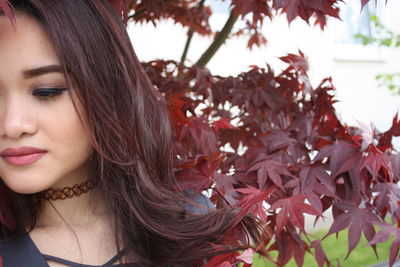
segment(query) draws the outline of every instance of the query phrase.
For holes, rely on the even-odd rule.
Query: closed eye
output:
[[[63,91],[68,90],[65,88],[38,88],[34,90],[33,89],[32,95],[38,98],[39,100],[44,101],[48,101],[53,98],[63,93]]]

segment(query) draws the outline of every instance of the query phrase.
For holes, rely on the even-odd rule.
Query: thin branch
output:
[[[128,20],[133,19],[135,19],[141,15],[145,12],[145,9],[142,9],[135,12],[135,13],[129,16],[128,15]]]
[[[188,33],[188,37],[185,45],[183,53],[181,57],[180,64],[183,65],[186,59],[187,55],[191,42],[194,32],[192,29],[189,29]],[[199,7],[200,9],[203,8],[205,0],[201,0],[199,4]]]
[[[207,64],[210,60],[215,54],[225,41],[231,32],[234,25],[238,18],[238,15],[234,14],[234,11],[232,10],[229,17],[224,26],[212,43],[195,64],[196,66],[203,67],[207,65]]]
[[[186,59],[187,55],[190,45],[193,35],[193,30],[189,30],[188,32],[188,36],[184,49],[183,53],[181,57],[180,64],[183,65]]]

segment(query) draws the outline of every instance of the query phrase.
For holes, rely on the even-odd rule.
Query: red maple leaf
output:
[[[298,266],[303,266],[305,252],[309,250],[307,244],[303,241],[301,239],[299,235],[296,231],[294,227],[290,225],[287,225],[288,230],[283,229],[280,233],[275,235],[275,242],[267,249],[270,251],[276,250],[280,253],[277,260],[278,266],[285,266],[292,256],[294,258]]]
[[[348,252],[346,258],[350,255],[351,252],[359,242],[361,237],[362,231],[367,240],[370,242],[375,234],[375,230],[373,224],[378,221],[378,217],[367,208],[360,208],[353,203],[347,202],[340,202],[335,205],[335,207],[343,211],[340,215],[334,218],[334,221],[328,233],[325,235],[323,239],[331,234],[336,233],[348,227],[349,227],[348,236]],[[377,254],[376,247],[374,244],[372,247]]]
[[[375,246],[379,243],[385,242],[389,240],[391,235],[393,235],[394,239],[391,245],[389,255],[389,266],[392,267],[395,261],[399,258],[400,238],[400,228],[394,226],[386,223],[384,222],[378,222],[377,225],[382,228],[381,230],[376,233],[374,237],[370,240],[369,241],[368,245]]]
[[[394,154],[390,155],[391,165],[392,163],[393,174],[396,181],[400,181],[400,157],[399,153]]]
[[[271,17],[271,13],[270,8],[267,3],[267,0],[232,0],[231,4],[234,8],[234,11],[238,14],[242,15],[243,17],[251,13],[252,15],[252,25],[255,26],[259,23],[261,23],[264,17]]]
[[[341,0],[273,0],[273,7],[277,10],[282,9],[283,12],[286,12],[289,23],[293,21],[297,16],[299,16],[308,23],[310,17],[315,14],[317,18],[316,23],[320,25],[322,29],[326,24],[326,15],[333,17],[339,18],[339,8],[335,4]]]
[[[222,118],[215,122],[214,123],[214,129],[216,133],[219,133],[220,129],[236,129],[238,128],[234,126],[230,123],[230,119],[226,118]]]
[[[377,144],[377,148],[383,151],[389,150],[393,148],[392,142],[393,136],[400,136],[400,120],[398,119],[398,115],[397,113],[393,119],[391,128],[380,136],[378,146]]]
[[[213,154],[217,152],[218,151],[217,138],[217,137],[213,129],[205,122],[200,119],[196,118],[193,118],[189,121],[191,121],[191,126],[189,127],[189,131],[191,134],[195,142],[195,144],[197,148],[201,153],[206,154]]]
[[[326,188],[327,192],[322,193],[325,195],[332,196],[332,198],[335,194],[335,188],[333,182],[331,178],[328,174],[326,168],[321,164],[313,164],[309,166],[306,166],[302,169],[300,173],[300,177],[301,179],[305,179],[309,177],[313,178]],[[307,187],[307,184],[303,184],[303,188]]]
[[[188,161],[181,163],[176,174],[176,179],[178,184],[179,190],[185,190],[192,189],[196,191],[196,192],[200,192],[209,187],[214,183],[213,175],[214,175],[220,162],[225,158],[218,152],[210,156],[199,156],[194,160]]]
[[[248,173],[252,171],[257,171],[257,180],[260,188],[264,188],[268,180],[271,180],[274,184],[283,189],[283,187],[281,175],[292,176],[285,165],[274,160],[270,158],[265,158],[267,159],[260,160],[253,164],[247,172]]]
[[[300,229],[305,233],[304,226],[304,212],[311,215],[322,216],[322,214],[316,210],[313,206],[305,203],[307,196],[303,195],[295,195],[284,199],[281,199],[272,204],[270,210],[275,210],[280,209],[276,219],[276,234],[280,233],[285,225],[289,222]]]
[[[226,175],[221,173],[215,173],[214,176],[214,180],[216,184],[216,186],[215,190],[218,190],[218,194],[222,194],[227,202],[231,204],[236,203],[235,197],[236,199],[238,196],[237,192],[235,191],[234,186],[237,182],[235,178],[236,177]]]
[[[180,8],[174,7],[173,12],[174,10],[173,19],[177,22],[184,26],[188,26],[191,30],[196,32],[201,35],[207,35],[211,34],[211,29],[208,21],[211,14],[211,9],[207,6],[200,7],[196,7]]]
[[[299,49],[299,52],[300,56],[295,54],[289,54],[286,56],[280,57],[281,60],[289,64],[302,74],[307,76],[307,71],[309,70],[309,66],[308,61],[304,54]]]
[[[252,34],[248,41],[247,47],[248,47],[251,51],[254,46],[259,47],[260,47],[267,44],[267,40],[264,36],[264,35],[257,32],[256,32]]]
[[[182,129],[184,125],[191,125],[190,121],[187,117],[185,113],[185,106],[187,106],[189,100],[184,98],[184,97],[177,95],[173,95],[175,96],[170,96],[168,100],[169,113],[171,117],[173,124],[172,124],[175,128],[175,130],[178,140],[180,140],[183,138],[183,134]]]
[[[320,240],[315,240],[311,242],[310,246],[311,248],[315,248],[315,256],[319,267],[323,267],[325,262],[326,263],[327,263],[329,267],[329,261],[322,247],[321,242]]]
[[[313,109],[315,113],[312,126],[317,128],[320,135],[323,136],[335,137],[339,135],[341,138],[339,139],[345,139],[342,137],[343,133],[342,132],[346,133],[346,128],[342,126],[336,115],[334,104],[337,102],[334,97],[332,93],[334,89],[331,78],[325,78],[320,84],[312,93],[313,98],[315,98],[315,106]],[[345,134],[344,137],[348,137]]]
[[[400,201],[400,189],[398,185],[394,183],[380,183],[373,186],[372,191],[376,193],[374,200],[375,205],[377,209],[381,214],[382,218],[385,218],[387,210],[388,211],[393,214],[399,211],[400,207],[399,205]]]
[[[373,179],[377,181],[379,171],[382,169],[386,177],[382,177],[389,182],[393,184],[393,175],[391,163],[389,156],[378,150],[375,146],[371,144],[368,148],[367,151],[368,154],[364,157],[361,165],[361,169],[366,168],[371,174]]]
[[[219,141],[221,142],[221,146],[225,145],[225,144],[229,143],[232,148],[236,151],[238,151],[240,147],[240,145],[244,143],[248,137],[248,133],[244,130],[239,128],[237,129],[220,129],[218,137],[219,137]]]
[[[361,159],[361,155],[356,146],[351,143],[344,141],[338,141],[331,145],[327,145],[321,148],[319,152],[313,161],[319,161],[325,159],[327,156],[329,159],[329,163],[331,172],[331,176],[335,178],[337,176],[342,173],[354,168],[358,165]]]
[[[147,0],[145,1],[135,1],[136,3],[131,4],[137,15],[135,17],[135,21],[143,21],[150,22],[154,25],[162,19],[169,18],[173,19],[175,22],[188,27],[192,30],[202,35],[206,35],[211,33],[210,25],[208,21],[211,14],[211,9],[203,4],[197,4],[198,1],[189,0],[185,1],[174,1]]]
[[[306,195],[311,204],[318,212],[323,213],[323,207],[320,196],[328,196],[333,198],[337,198],[335,193],[335,189],[331,177],[327,173],[326,169],[322,165],[318,164],[313,165],[304,167],[300,172],[299,179],[293,179],[288,182],[285,186],[287,188],[293,188],[293,194],[301,194]]]
[[[235,251],[233,252],[227,253],[215,256],[209,260],[208,261],[204,266],[205,267],[229,267],[233,266],[232,264],[237,262],[239,261],[235,258],[238,256],[240,256],[241,255],[237,252]]]
[[[264,191],[250,186],[245,188],[236,189],[236,191],[244,195],[244,196],[237,205],[241,209],[238,215],[237,214],[237,219],[241,219],[245,214],[252,213],[257,215],[266,222],[267,217],[266,216],[266,211],[264,206],[264,202],[271,194],[276,188],[276,186],[272,186],[268,189]]]

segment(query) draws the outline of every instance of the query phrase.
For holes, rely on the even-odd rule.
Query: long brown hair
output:
[[[83,105],[87,123],[86,127],[90,134],[94,151],[91,159],[96,167],[95,176],[107,200],[107,211],[114,222],[117,239],[123,240],[123,248],[135,253],[135,259],[148,266],[188,266],[200,259],[209,257],[217,253],[215,244],[221,243],[223,234],[235,224],[235,210],[228,208],[215,210],[205,215],[194,215],[185,213],[185,199],[176,189],[172,167],[173,156],[172,151],[173,136],[165,103],[152,86],[135,54],[122,21],[109,3],[105,0],[11,0],[15,10],[36,18],[42,26],[53,44],[70,86],[74,86],[78,98]],[[34,195],[22,195],[9,191],[13,199],[12,210],[18,224],[13,234],[23,232],[26,227],[30,229],[34,228],[39,203],[33,201]],[[257,229],[249,227],[248,231],[253,234],[252,239],[256,242],[259,237]]]

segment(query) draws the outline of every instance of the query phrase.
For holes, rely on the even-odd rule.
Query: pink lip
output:
[[[0,154],[2,157],[8,164],[20,166],[23,165],[27,165],[37,161],[38,160],[44,155],[48,152],[45,150],[32,147],[21,147],[19,148],[10,148],[3,150]]]

